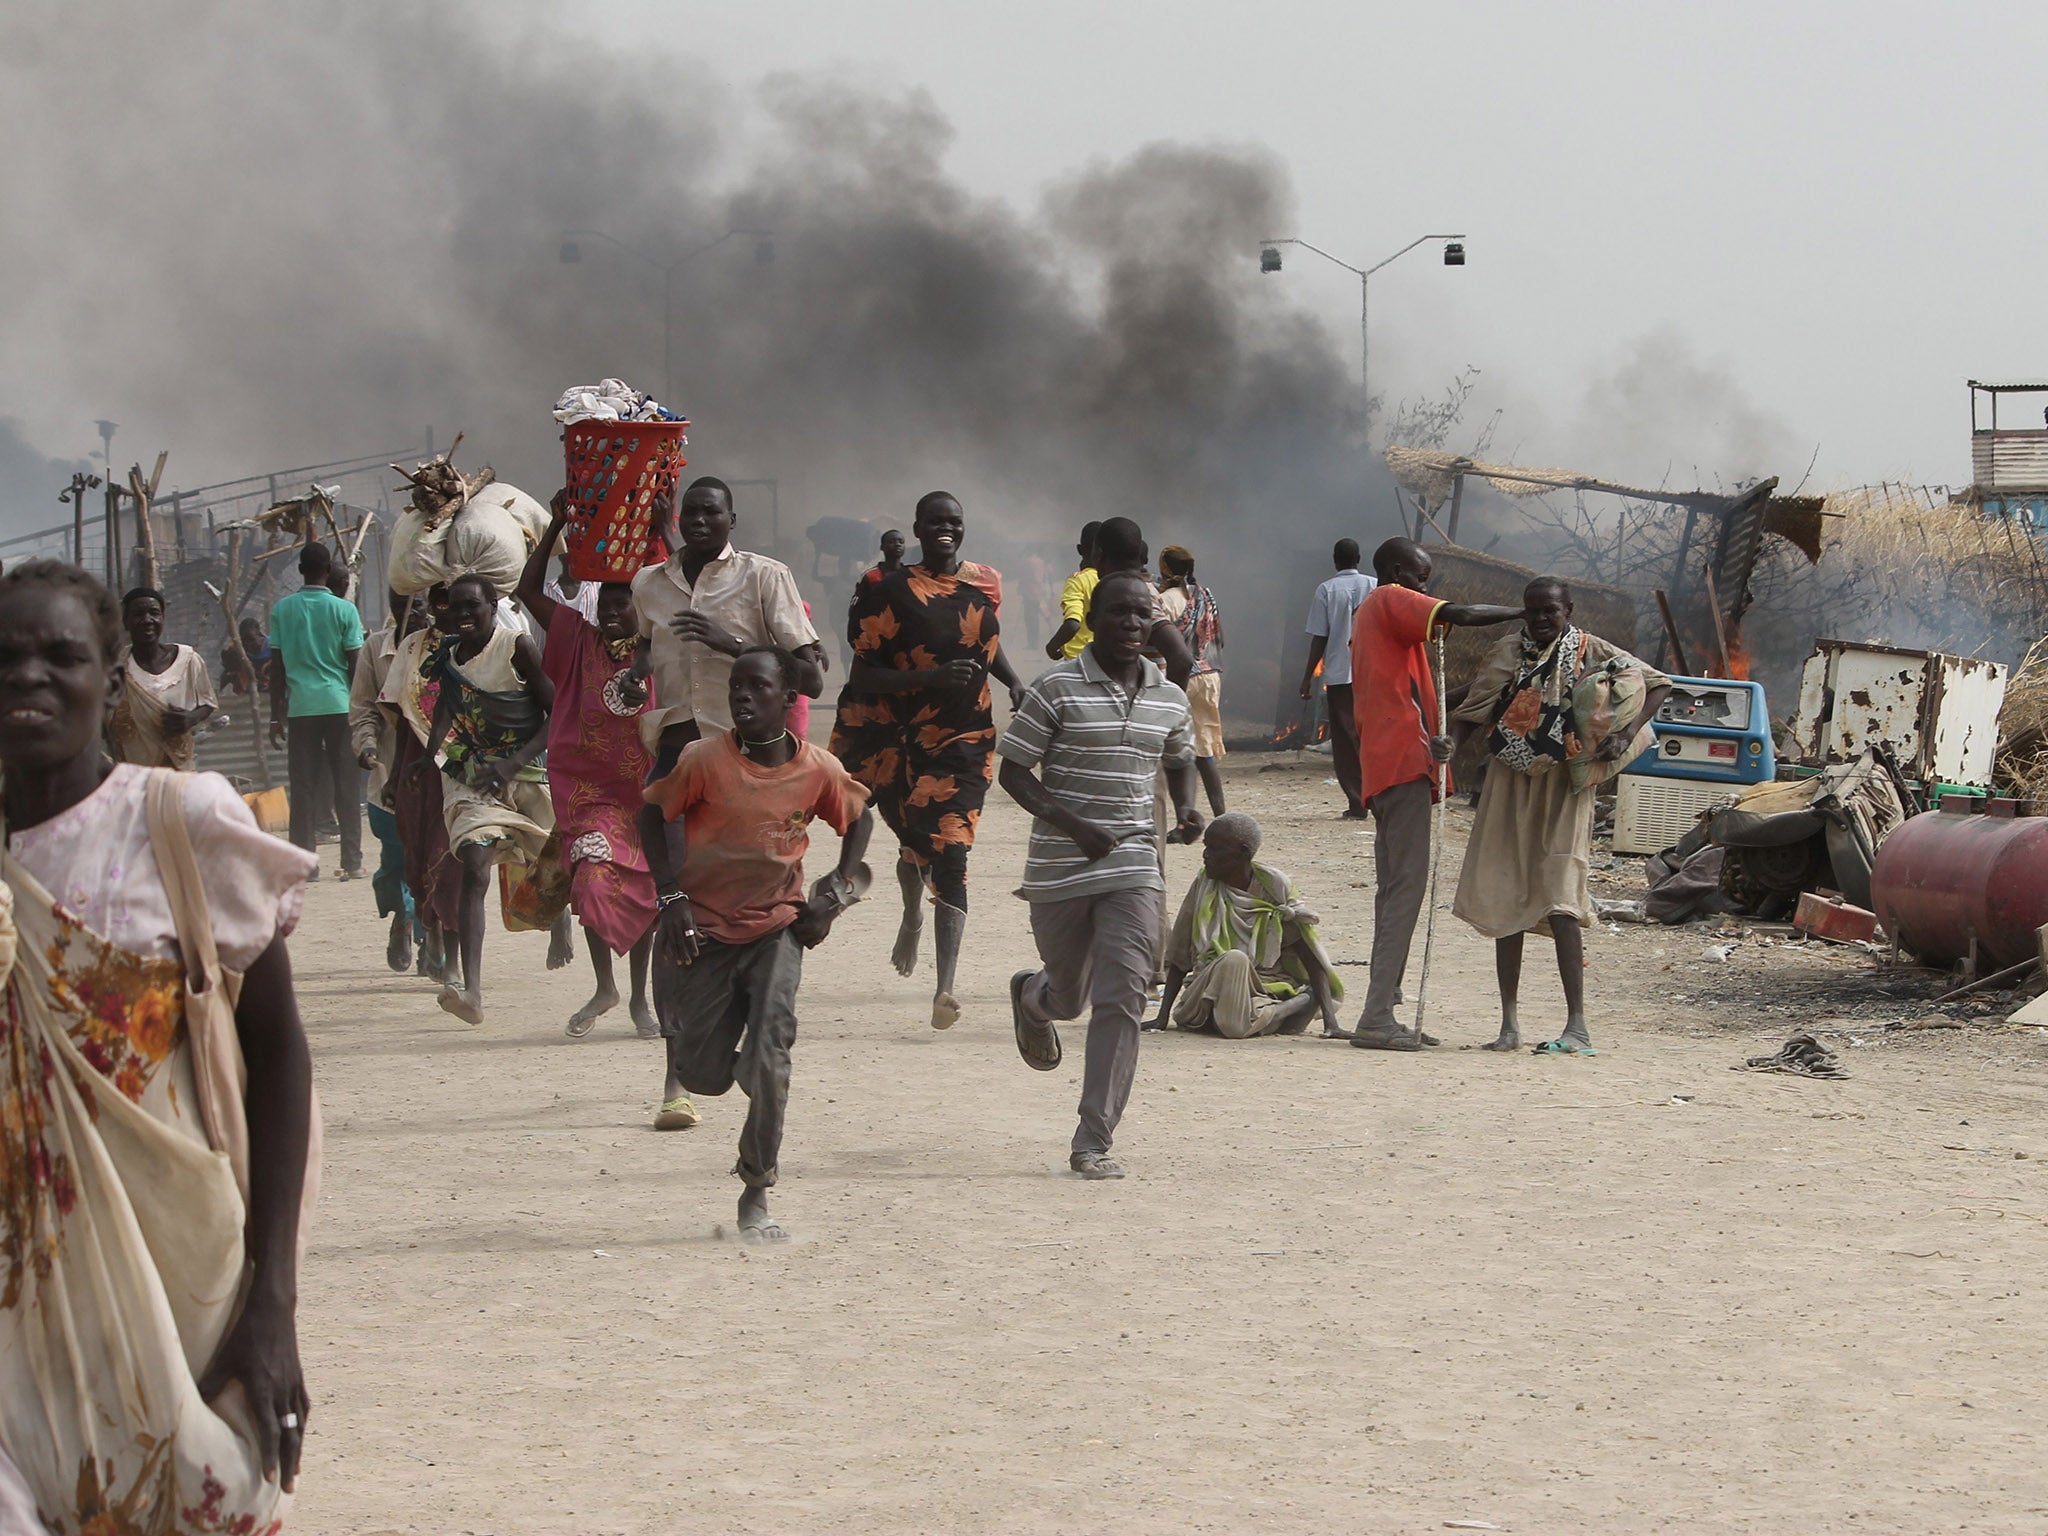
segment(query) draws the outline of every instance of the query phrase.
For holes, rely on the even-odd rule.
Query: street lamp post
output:
[[[746,236],[754,239],[756,265],[765,266],[772,262],[774,251],[772,238],[768,233],[750,228],[734,228],[713,239],[690,249],[670,262],[665,263],[601,231],[590,229],[571,229],[564,232],[560,249],[560,260],[566,264],[578,264],[583,257],[576,241],[578,237],[601,241],[646,264],[661,270],[663,277],[663,322],[664,362],[662,404],[675,409],[672,361],[672,316],[673,282],[676,272],[697,258],[735,238]]]
[[[1367,437],[1369,441],[1372,400],[1369,379],[1369,280],[1374,273],[1423,244],[1437,240],[1446,241],[1442,260],[1447,267],[1465,265],[1464,236],[1432,234],[1420,237],[1371,267],[1360,268],[1305,240],[1294,238],[1264,240],[1260,254],[1260,272],[1270,274],[1282,271],[1280,245],[1297,245],[1323,257],[1359,277],[1361,286],[1361,383]]]

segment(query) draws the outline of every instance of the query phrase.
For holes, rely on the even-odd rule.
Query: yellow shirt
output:
[[[1092,634],[1087,619],[1092,594],[1099,580],[1099,572],[1091,566],[1078,570],[1066,579],[1061,594],[1062,618],[1076,622],[1080,627],[1063,649],[1063,658],[1072,659],[1092,642]]]

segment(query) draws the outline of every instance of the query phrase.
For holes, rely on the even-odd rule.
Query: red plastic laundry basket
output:
[[[643,567],[666,559],[667,552],[652,526],[654,500],[659,493],[671,492],[686,461],[683,453],[689,421],[609,422],[592,420],[567,424],[563,431],[570,523],[565,535],[570,575],[581,581],[628,581]]]

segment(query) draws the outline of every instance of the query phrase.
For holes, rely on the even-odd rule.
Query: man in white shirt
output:
[[[656,704],[641,717],[642,735],[654,757],[649,783],[665,778],[687,745],[705,735],[734,729],[726,692],[734,658],[750,646],[773,645],[792,651],[801,663],[800,692],[814,699],[823,691],[823,653],[789,567],[770,557],[734,548],[730,539],[736,520],[730,488],[722,481],[708,476],[692,482],[675,504],[672,518],[666,505],[657,502],[657,524],[672,554],[662,565],[645,568],[631,582],[640,639],[629,677],[636,682],[653,674]],[[669,824],[651,807],[640,815],[642,837],[668,836]]]
[[[1345,818],[1362,819],[1368,814],[1360,795],[1362,781],[1353,701],[1350,640],[1353,614],[1377,584],[1376,579],[1359,571],[1360,550],[1356,541],[1347,537],[1336,542],[1332,554],[1337,573],[1319,585],[1311,602],[1305,627],[1311,643],[1299,694],[1304,701],[1313,700],[1318,667],[1321,663],[1335,775],[1346,798]]]

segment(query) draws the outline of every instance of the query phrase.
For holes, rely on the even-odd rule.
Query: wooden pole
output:
[[[1667,595],[1663,589],[1655,589],[1654,595],[1662,617],[1665,639],[1679,676],[1693,676],[1682,642]]]
[[[120,562],[118,510],[121,493],[109,466],[105,498],[105,528],[106,532],[105,561],[105,579],[108,587],[118,594],[120,587],[118,576]]]
[[[249,696],[252,736],[262,788],[274,787],[268,762],[263,710],[260,706],[261,682],[253,658],[249,657],[241,642],[234,598],[240,575],[243,530],[236,528],[229,531],[228,568],[225,587],[217,595],[227,627],[227,640],[250,680]]]
[[[1455,475],[1447,522],[1446,541],[1452,544],[1457,542],[1460,512],[1465,474],[1461,471]]]
[[[1726,628],[1719,604],[1712,564],[1708,562],[1703,568],[1704,583],[1718,649],[1720,669],[1714,676],[1725,678],[1729,677],[1731,666]]]
[[[142,476],[140,465],[135,465],[129,471],[129,493],[135,504],[137,523],[137,548],[143,560],[143,586],[159,588],[159,570],[150,513],[150,491]]]

